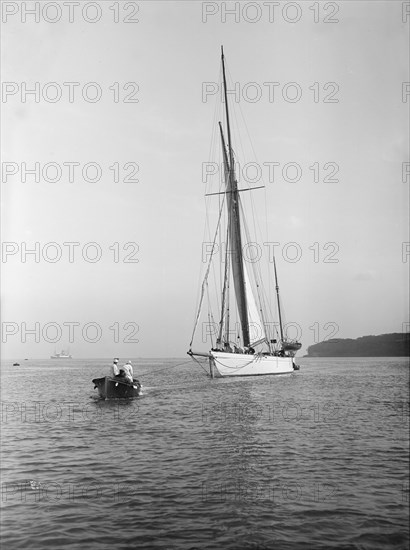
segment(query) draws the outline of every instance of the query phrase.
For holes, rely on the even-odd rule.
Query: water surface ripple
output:
[[[13,549],[173,549],[178,550],[213,549],[239,550],[288,549],[408,549],[409,412],[408,399],[409,365],[406,359],[363,358],[329,359],[300,359],[301,371],[287,376],[210,380],[196,364],[182,359],[134,360],[135,370],[146,388],[143,397],[133,401],[96,401],[91,379],[109,371],[109,360],[21,361],[21,367],[11,367],[11,361],[2,363],[2,548]]]

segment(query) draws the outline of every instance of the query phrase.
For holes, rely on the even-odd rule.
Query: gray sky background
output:
[[[403,2],[351,2],[319,3],[319,22],[315,23],[314,2],[298,2],[300,21],[289,23],[283,15],[284,2],[274,9],[275,21],[269,22],[269,8],[259,2],[260,20],[250,24],[256,13],[255,3],[248,3],[248,11],[222,21],[222,4],[231,9],[235,3],[169,2],[107,2],[99,2],[101,20],[89,24],[77,10],[71,24],[65,8],[59,22],[35,21],[31,15],[23,23],[20,2],[3,2],[19,9],[3,23],[3,81],[16,83],[19,92],[3,97],[3,204],[2,241],[17,243],[17,253],[3,256],[2,321],[13,334],[3,335],[3,357],[44,357],[68,344],[74,357],[167,357],[184,356],[191,336],[200,281],[206,186],[202,179],[202,163],[209,161],[216,96],[202,98],[203,83],[219,81],[221,43],[224,47],[230,77],[244,89],[247,83],[257,83],[263,92],[258,102],[241,96],[241,106],[259,162],[299,163],[303,173],[299,182],[286,182],[278,171],[272,183],[264,167],[270,238],[282,245],[296,241],[303,253],[295,264],[277,256],[286,320],[300,324],[303,349],[330,334],[325,323],[336,323],[339,338],[402,331],[408,319],[408,259],[403,243],[408,242],[408,183],[402,179],[403,162],[409,162],[409,101],[402,101],[403,82],[409,82],[409,17],[403,22]],[[25,161],[29,167],[55,162],[64,168],[60,182],[21,180],[21,166]],[[310,166],[334,161],[339,167],[337,183],[314,182]],[[138,182],[123,182],[128,171],[120,170],[120,182],[113,181],[113,164],[135,163],[139,165]],[[85,102],[80,92],[87,82],[97,82],[103,91],[100,102]],[[94,183],[83,180],[81,166],[92,161],[101,165],[102,179]],[[57,82],[63,91],[62,99],[52,104],[41,96],[45,83]],[[296,81],[303,91],[299,102],[285,101],[282,95],[283,84]],[[41,252],[49,242],[58,243],[63,253],[59,262],[46,262]],[[94,264],[81,257],[84,244],[97,242],[103,254]],[[324,103],[324,83],[338,83],[337,103]],[[22,102],[23,81],[30,88],[40,82],[40,101],[29,95]],[[336,263],[325,263],[325,243],[337,243]],[[57,332],[41,333],[47,323],[58,323],[63,332],[56,344],[50,341]],[[38,264],[33,255],[21,256],[23,242],[31,249],[36,241],[41,244]],[[137,104],[122,101],[134,88],[121,89],[128,82],[138,83]],[[92,325],[85,339],[81,331],[88,322],[101,327],[101,339],[95,343]],[[27,343],[22,342],[23,322],[31,329],[39,322],[40,336],[27,335]],[[122,249],[126,243],[138,244],[137,263],[125,263],[123,259],[137,248]],[[71,104],[64,82],[80,82]],[[63,162],[79,162],[72,184]],[[4,162],[17,163],[19,173],[5,177]],[[123,342],[135,325],[139,325],[138,343]],[[121,20],[137,6],[138,23],[125,23]],[[64,242],[78,242],[72,263]],[[279,82],[272,102],[265,82]],[[70,343],[67,322],[75,322],[74,342]],[[322,22],[336,5],[335,23]],[[313,101],[312,84],[319,83],[319,102]],[[113,83],[119,82],[119,102],[114,101]],[[319,262],[314,261],[313,243],[319,243]],[[288,19],[296,18],[296,7],[284,12]],[[114,243],[119,243],[119,262],[114,262]],[[113,22],[117,5],[120,22]],[[205,18],[204,10],[218,10]],[[53,7],[45,15],[54,18]]]

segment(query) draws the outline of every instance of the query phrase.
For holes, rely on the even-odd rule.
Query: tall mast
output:
[[[225,103],[226,118],[227,128],[228,142],[229,162],[230,172],[234,179],[234,167],[233,152],[231,142],[231,137],[230,124],[228,104],[227,95],[226,77],[225,70],[225,63],[224,59],[223,46],[221,46],[221,56],[223,72],[224,95]]]
[[[250,346],[249,326],[246,295],[245,288],[245,279],[242,249],[242,244],[239,205],[239,196],[235,174],[233,152],[231,141],[231,137],[229,111],[227,97],[227,89],[223,48],[221,48],[221,54],[222,64],[226,119],[228,138],[228,148],[229,160],[227,153],[221,123],[219,123],[223,150],[225,173],[228,177],[226,179],[227,204],[228,210],[229,241],[231,257],[232,271],[235,293],[241,323],[243,346]]]
[[[281,342],[283,343],[284,338],[283,335],[283,329],[281,313],[280,305],[279,290],[277,274],[275,256],[273,256],[274,269],[275,279],[275,286],[277,298],[278,311],[279,319]]]

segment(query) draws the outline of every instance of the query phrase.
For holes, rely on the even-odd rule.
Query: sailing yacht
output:
[[[284,334],[276,262],[273,255],[275,290],[274,297],[277,304],[278,322],[271,322],[272,315],[269,305],[272,297],[267,296],[263,282],[262,270],[258,268],[257,264],[244,257],[244,246],[255,244],[250,238],[241,196],[243,191],[252,191],[260,187],[239,189],[235,171],[235,158],[231,135],[231,129],[227,90],[224,53],[222,48],[221,54],[225,113],[226,141],[222,123],[219,121],[219,131],[222,149],[225,188],[220,192],[207,195],[219,195],[220,207],[218,220],[209,260],[201,290],[200,300],[188,353],[194,358],[198,356],[209,358],[210,377],[247,376],[282,374],[290,373],[300,368],[294,362],[295,353],[301,348],[301,343],[290,339]],[[208,332],[215,337],[208,352],[193,351],[192,347],[205,300],[205,294],[208,298],[211,266],[221,241],[220,235],[226,236],[226,247],[220,286],[219,323],[212,322],[213,314],[208,312],[208,323],[216,328]],[[226,220],[226,228],[222,227],[223,212]],[[235,315],[238,321],[233,323]],[[232,330],[232,324],[238,328]]]

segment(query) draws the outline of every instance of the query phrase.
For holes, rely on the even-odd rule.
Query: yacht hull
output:
[[[283,357],[277,356],[255,354],[254,355],[218,352],[210,351],[210,357],[211,369],[216,377],[249,376],[283,374],[292,373],[294,370],[294,365],[293,358],[288,356]]]

